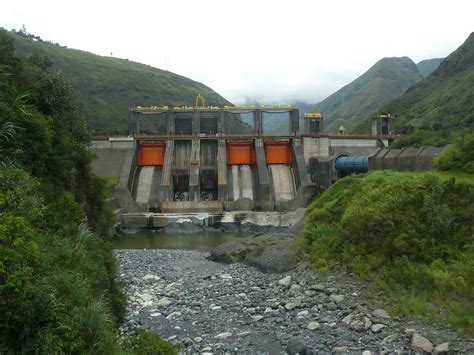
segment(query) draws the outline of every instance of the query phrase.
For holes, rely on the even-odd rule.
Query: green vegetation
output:
[[[97,133],[105,132],[128,133],[128,109],[136,105],[167,105],[171,106],[194,105],[197,95],[203,95],[208,105],[226,105],[230,103],[207,86],[171,72],[123,59],[101,56],[79,50],[71,49],[43,41],[38,37],[23,32],[9,33],[15,40],[14,44],[19,54],[25,57],[34,56],[48,57],[52,72],[61,71],[70,84],[75,93],[78,111],[86,121],[88,126]],[[158,116],[147,116],[143,121],[142,128],[146,131],[159,131]],[[242,130],[246,128],[238,118],[232,116],[227,123],[231,131]]]
[[[128,351],[134,354],[141,355],[147,355],[151,354],[162,355],[171,355],[178,354],[178,349],[168,342],[163,340],[158,334],[147,332],[143,332],[136,335],[125,340],[124,344],[124,348]]]
[[[115,332],[115,326],[124,315],[125,298],[115,277],[116,268],[110,245],[112,213],[105,202],[110,182],[93,175],[90,170],[91,155],[86,148],[88,134],[85,124],[75,111],[71,91],[61,75],[49,70],[48,60],[37,55],[23,60],[15,54],[12,38],[6,31],[0,30],[0,315],[2,322],[0,329],[0,353],[117,353],[121,351]]]
[[[474,131],[469,133],[465,133],[456,137],[453,144],[435,160],[434,164],[437,169],[441,171],[455,171],[457,172],[474,174]]]
[[[400,58],[383,58],[362,75],[321,102],[311,107],[310,112],[321,112],[325,118],[325,129],[329,131],[337,131],[342,124],[346,129],[352,130],[358,125],[379,109],[383,105],[400,95],[408,88],[423,79],[416,65],[409,57],[402,57]]]
[[[379,171],[370,174],[341,179],[309,206],[304,235],[309,252],[309,260],[316,269],[323,271],[333,268],[343,268],[352,271],[362,278],[370,279],[386,291],[392,308],[399,313],[423,315],[429,316],[441,322],[448,320],[452,325],[474,335],[474,236],[473,232],[474,208],[474,179],[473,175],[446,173],[401,173],[386,171]],[[454,162],[463,161],[466,156],[452,153],[447,153],[438,160],[439,167],[448,168],[447,161],[452,158]],[[472,158],[472,140],[470,140],[470,153]],[[457,162],[450,165],[457,167]]]
[[[425,79],[410,88],[402,95],[381,108],[382,111],[389,112],[396,115],[396,132],[409,135],[407,139],[400,142],[399,146],[428,144],[433,145],[444,145],[450,143],[452,133],[461,130],[474,130],[474,32],[460,47],[452,53]]]

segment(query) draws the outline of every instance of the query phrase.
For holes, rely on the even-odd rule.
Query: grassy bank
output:
[[[307,243],[310,262],[314,268],[323,271],[333,268],[350,270],[360,277],[371,280],[387,292],[392,309],[399,313],[428,316],[442,322],[447,320],[454,326],[474,335],[474,243],[473,232],[474,210],[474,177],[468,174],[456,173],[401,173],[385,171],[379,171],[364,176],[348,177],[340,180],[310,205],[304,231],[304,238]]]

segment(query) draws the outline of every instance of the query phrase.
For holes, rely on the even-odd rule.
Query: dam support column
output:
[[[191,163],[189,181],[189,187],[190,201],[200,202],[200,183],[199,179],[200,155],[200,140],[196,138],[192,139],[191,159]],[[193,121],[194,123],[194,116]]]
[[[260,109],[256,109],[253,113],[254,119],[254,126],[255,132],[256,134],[260,134],[263,133],[263,117],[262,113]]]
[[[298,206],[296,207],[302,207],[306,206],[306,204],[312,197],[314,193],[314,188],[311,188],[312,185],[309,178],[305,161],[304,152],[304,144],[303,139],[293,139],[292,144],[292,166],[294,174],[297,193],[295,201]]]
[[[136,205],[130,192],[133,185],[133,177],[134,179],[137,163],[137,147],[133,150],[128,150],[125,155],[123,162],[118,184],[114,190],[114,196],[119,202],[120,207],[124,209],[128,212],[135,212],[140,207]]]
[[[226,113],[223,108],[221,108],[218,115],[217,122],[217,133],[224,133],[225,131],[225,123]]]
[[[270,189],[270,181],[266,161],[263,139],[256,139],[255,144],[256,162],[258,183],[259,187],[257,191],[257,194],[260,205],[261,210],[266,211],[273,211],[274,207],[274,204],[272,200]]]
[[[299,109],[293,109],[293,110],[289,112],[289,118],[290,122],[289,123],[290,133],[298,132],[299,130]]]
[[[173,196],[174,192],[172,178],[172,167],[174,148],[174,141],[170,139],[166,143],[166,147],[163,164],[162,177],[159,190],[159,197],[161,202],[173,201]]]
[[[198,110],[194,110],[192,114],[192,133],[195,134],[199,134],[200,132],[200,111]]]
[[[138,112],[129,112],[129,132],[131,136],[135,136],[139,135],[139,116]]]
[[[166,122],[167,124],[167,128],[166,130],[168,135],[174,135],[175,133],[175,118],[174,111],[171,110],[166,113],[167,117],[166,116],[167,120]]]
[[[228,195],[227,178],[227,170],[226,143],[224,139],[220,139],[218,143],[217,169],[218,179],[218,199],[225,203],[228,199],[227,193]]]

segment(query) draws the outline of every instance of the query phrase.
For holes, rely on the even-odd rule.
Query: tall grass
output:
[[[431,316],[441,321],[448,321],[453,325],[474,335],[473,309],[474,305],[474,238],[473,229],[474,177],[465,175],[430,173],[421,174],[386,172],[375,172],[364,177],[348,178],[341,180],[310,205],[305,226],[304,237],[308,242],[309,260],[315,269],[323,271],[333,268],[344,268],[352,271],[360,277],[371,280],[384,289],[388,295],[394,310],[403,313]]]

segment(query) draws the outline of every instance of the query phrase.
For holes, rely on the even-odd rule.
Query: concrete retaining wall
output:
[[[214,214],[218,214],[223,212],[223,205],[221,201],[207,201],[203,202],[187,201],[161,201],[161,213],[203,213],[205,212]]]

